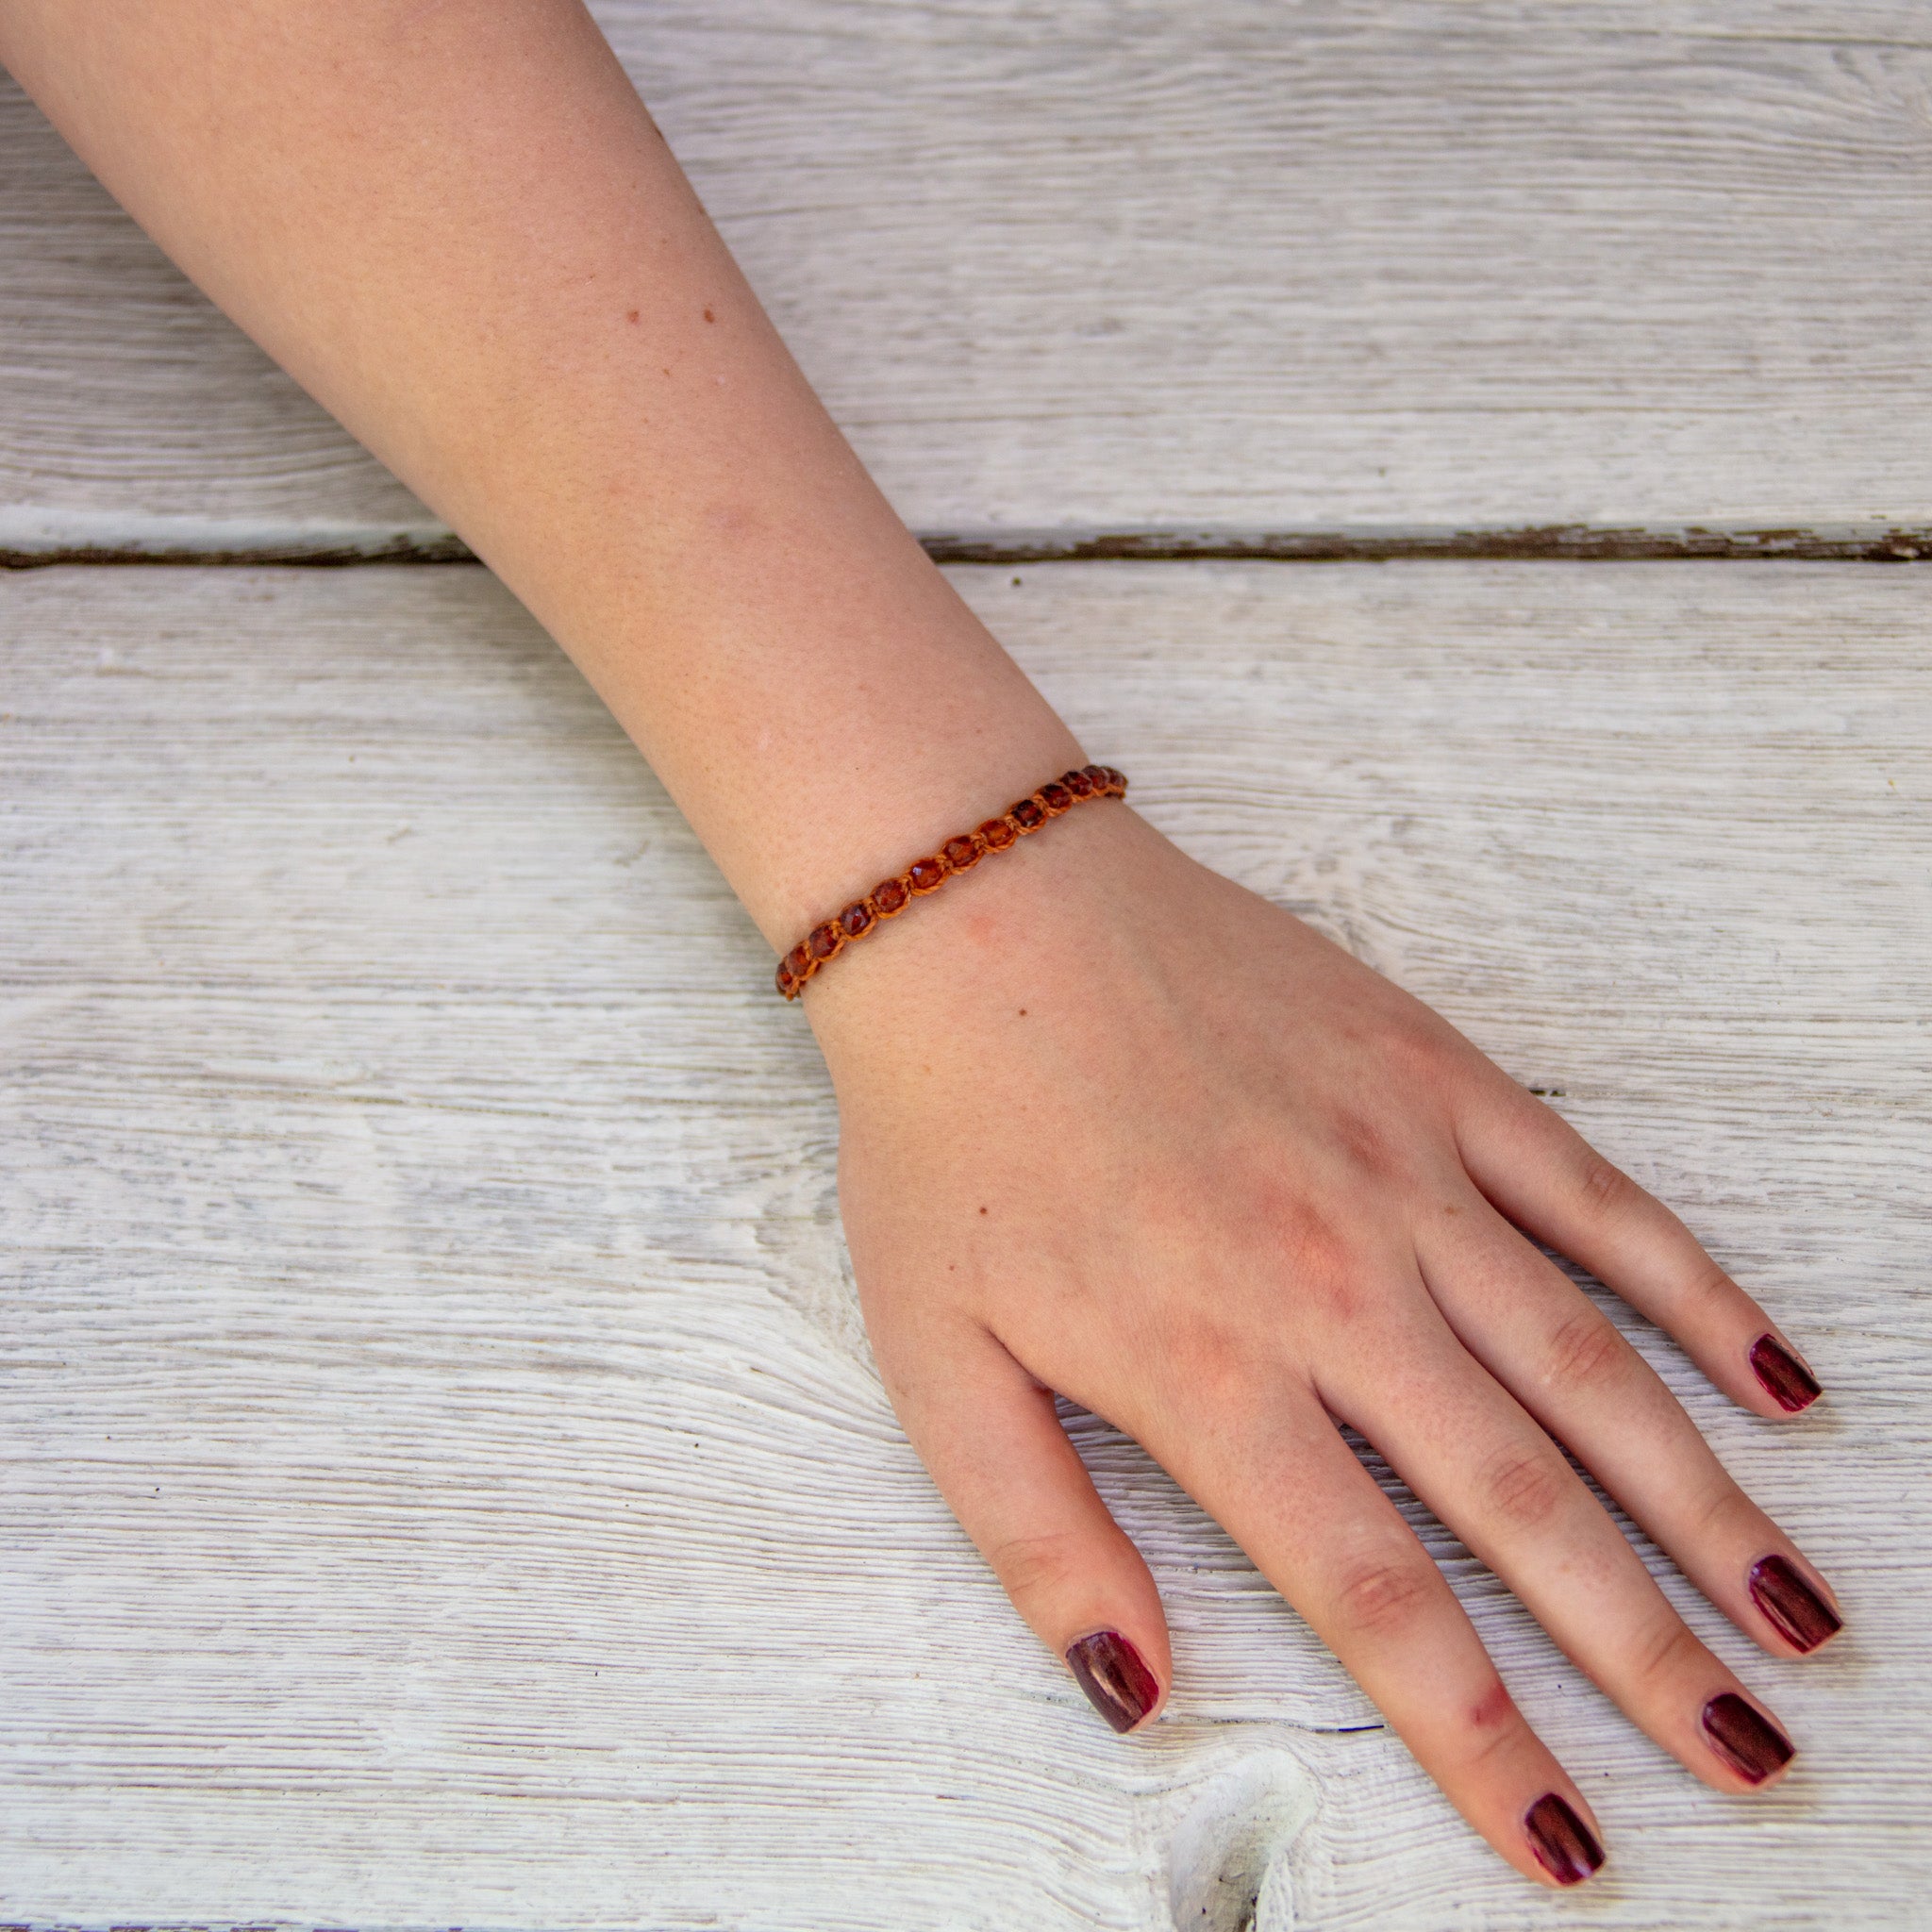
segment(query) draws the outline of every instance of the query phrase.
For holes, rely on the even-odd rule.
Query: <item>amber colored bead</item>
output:
[[[1091,765],[1048,781],[1030,796],[1017,801],[1007,812],[946,841],[938,852],[916,860],[903,874],[882,880],[866,898],[852,902],[832,919],[811,929],[774,968],[775,988],[788,1000],[795,1000],[821,965],[870,932],[877,922],[898,916],[915,896],[936,891],[951,874],[972,869],[984,855],[1009,850],[1023,834],[1031,833],[1086,798],[1124,795],[1128,780],[1115,768]]]

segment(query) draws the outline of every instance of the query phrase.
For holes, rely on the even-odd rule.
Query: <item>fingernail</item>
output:
[[[1133,1645],[1117,1631],[1099,1632],[1078,1640],[1066,1652],[1065,1660],[1093,1706],[1116,1732],[1125,1733],[1141,1721],[1158,1700],[1159,1685]]]
[[[1842,1621],[1784,1556],[1774,1554],[1759,1560],[1749,1573],[1749,1592],[1761,1611],[1795,1648],[1807,1654],[1842,1627]]]
[[[1524,1824],[1538,1862],[1559,1885],[1572,1886],[1588,1879],[1604,1862],[1604,1852],[1584,1823],[1560,1796],[1553,1792],[1541,1797],[1526,1812]]]
[[[1822,1392],[1821,1386],[1808,1370],[1768,1332],[1754,1343],[1749,1356],[1752,1367],[1762,1386],[1787,1413],[1794,1413],[1807,1407]]]
[[[1792,1759],[1794,1747],[1779,1729],[1742,1697],[1726,1691],[1709,1700],[1702,1713],[1703,1726],[1716,1755],[1752,1785],[1760,1784]]]

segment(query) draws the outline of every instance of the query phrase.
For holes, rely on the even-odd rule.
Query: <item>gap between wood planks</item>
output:
[[[1133,561],[1253,560],[1331,562],[1424,559],[1593,561],[1768,559],[1900,563],[1932,560],[1932,525],[1854,525],[1724,530],[1692,525],[1656,529],[1568,524],[1503,529],[1388,528],[1289,531],[1049,530],[920,534],[922,544],[936,563],[1005,565],[1085,560]],[[305,566],[475,563],[475,554],[451,531],[346,526],[295,535],[268,526],[244,529],[159,527],[113,538],[63,536],[57,527],[8,533],[0,519],[0,569],[22,570],[58,565]]]

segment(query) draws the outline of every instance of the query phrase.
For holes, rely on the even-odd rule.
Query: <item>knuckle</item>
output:
[[[1333,1219],[1311,1204],[1300,1201],[1277,1207],[1269,1218],[1273,1241],[1287,1265],[1298,1277],[1324,1279],[1347,1274],[1351,1258],[1347,1241]]]
[[[1265,1246],[1294,1291],[1338,1321],[1350,1321],[1373,1304],[1363,1283],[1363,1266],[1357,1245],[1335,1216],[1299,1193],[1280,1189],[1262,1191],[1254,1209]]]
[[[1548,1524],[1563,1506],[1569,1491],[1569,1472],[1552,1451],[1509,1447],[1495,1457],[1485,1473],[1484,1486],[1491,1513],[1506,1524],[1516,1529],[1537,1529]]]
[[[1638,1684],[1646,1687],[1665,1687],[1688,1672],[1700,1669],[1707,1653],[1688,1625],[1673,1610],[1665,1609],[1635,1637],[1631,1663]]]
[[[1597,1309],[1586,1306],[1562,1318],[1549,1339],[1543,1378],[1554,1392],[1566,1393],[1591,1391],[1625,1374],[1629,1366],[1626,1342],[1611,1322]]]
[[[1357,1632],[1386,1639],[1405,1635],[1426,1616],[1440,1580],[1425,1557],[1382,1557],[1359,1562],[1344,1574],[1337,1588],[1337,1607],[1347,1626]]]
[[[1580,1192],[1585,1203],[1594,1212],[1607,1216],[1620,1211],[1629,1204],[1636,1191],[1635,1183],[1611,1162],[1592,1150],[1586,1150],[1579,1177]]]
[[[1079,1540],[1066,1531],[1006,1539],[988,1551],[988,1559],[1008,1593],[1018,1600],[1049,1593],[1079,1576]]]
[[[1384,1039],[1385,1053],[1395,1068],[1408,1078],[1433,1085],[1447,1077],[1460,1058],[1461,1039],[1431,1014],[1403,1020],[1391,1027]]]
[[[1685,1306],[1702,1314],[1721,1317],[1730,1314],[1746,1297],[1730,1276],[1718,1263],[1707,1257],[1701,1257],[1699,1264],[1685,1284],[1681,1296]]]
[[[1696,1544],[1722,1547],[1737,1542],[1755,1541],[1762,1536],[1762,1514],[1740,1487],[1723,1474],[1699,1495],[1692,1507],[1691,1539]]]
[[[1191,1410],[1224,1413],[1242,1408],[1256,1376],[1255,1347],[1221,1323],[1199,1315],[1176,1326],[1165,1347],[1165,1366],[1176,1396]]]
[[[1468,1730],[1466,1772],[1475,1771],[1516,1748],[1525,1726],[1506,1687],[1496,1678],[1486,1692],[1466,1712]]]
[[[1315,1308],[1328,1324],[1338,1328],[1358,1325],[1376,1306],[1376,1299],[1350,1268],[1342,1263],[1330,1268],[1299,1272],[1292,1277],[1304,1300]]]
[[[1331,1131],[1336,1143],[1352,1166],[1372,1182],[1394,1178],[1404,1167],[1391,1137],[1384,1127],[1360,1111],[1351,1110],[1342,1112],[1332,1124]]]

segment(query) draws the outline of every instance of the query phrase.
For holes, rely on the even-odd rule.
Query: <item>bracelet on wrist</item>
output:
[[[937,852],[915,860],[903,873],[885,880],[832,918],[813,927],[777,964],[775,987],[787,1001],[796,1000],[814,974],[849,944],[874,932],[881,922],[898,916],[914,899],[935,891],[952,875],[971,870],[983,858],[1003,852],[1079,803],[1125,795],[1127,778],[1114,768],[1091,765],[1052,779],[999,815],[944,841]]]

